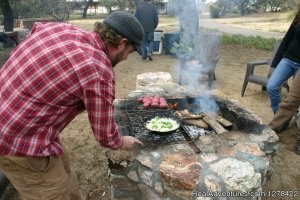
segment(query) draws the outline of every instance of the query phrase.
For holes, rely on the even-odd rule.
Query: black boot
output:
[[[148,59],[149,61],[153,61],[153,59],[151,55],[149,53],[148,55]]]
[[[295,146],[294,151],[296,154],[300,155],[300,139],[298,139]]]

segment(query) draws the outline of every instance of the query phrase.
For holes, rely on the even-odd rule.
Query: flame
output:
[[[176,102],[170,105],[171,110],[172,109],[178,111],[179,109],[179,102]]]

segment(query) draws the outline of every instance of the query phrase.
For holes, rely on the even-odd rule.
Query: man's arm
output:
[[[97,141],[99,142],[101,146],[113,149],[119,149],[122,144],[122,140],[114,118],[114,108],[113,104],[114,96],[114,80],[105,79],[101,77],[99,80],[93,80],[89,85],[84,91],[84,102],[87,110],[90,123],[94,134]]]
[[[94,81],[88,88],[84,90],[84,100],[85,104],[88,114],[90,123],[92,127],[93,133],[96,139],[101,146],[113,149],[118,149],[129,150],[133,149],[134,145],[137,143],[143,146],[143,143],[135,138],[130,136],[121,136],[117,125],[115,121],[113,100],[115,99],[115,91],[114,89],[115,85],[113,80],[103,79],[98,81]]]

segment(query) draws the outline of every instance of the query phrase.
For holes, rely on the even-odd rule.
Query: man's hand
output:
[[[123,142],[121,147],[120,148],[120,149],[127,150],[132,150],[135,144],[138,144],[143,145],[143,143],[139,140],[131,136],[122,136],[122,138]]]

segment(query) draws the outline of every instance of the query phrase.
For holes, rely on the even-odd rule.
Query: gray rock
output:
[[[231,158],[227,158],[220,161],[211,165],[210,169],[216,173],[222,178],[226,185],[226,189],[229,191],[238,191],[247,192],[253,190],[253,188],[258,188],[260,187],[261,179],[261,174],[254,171],[254,167],[249,163],[247,162],[243,162],[236,159]]]

